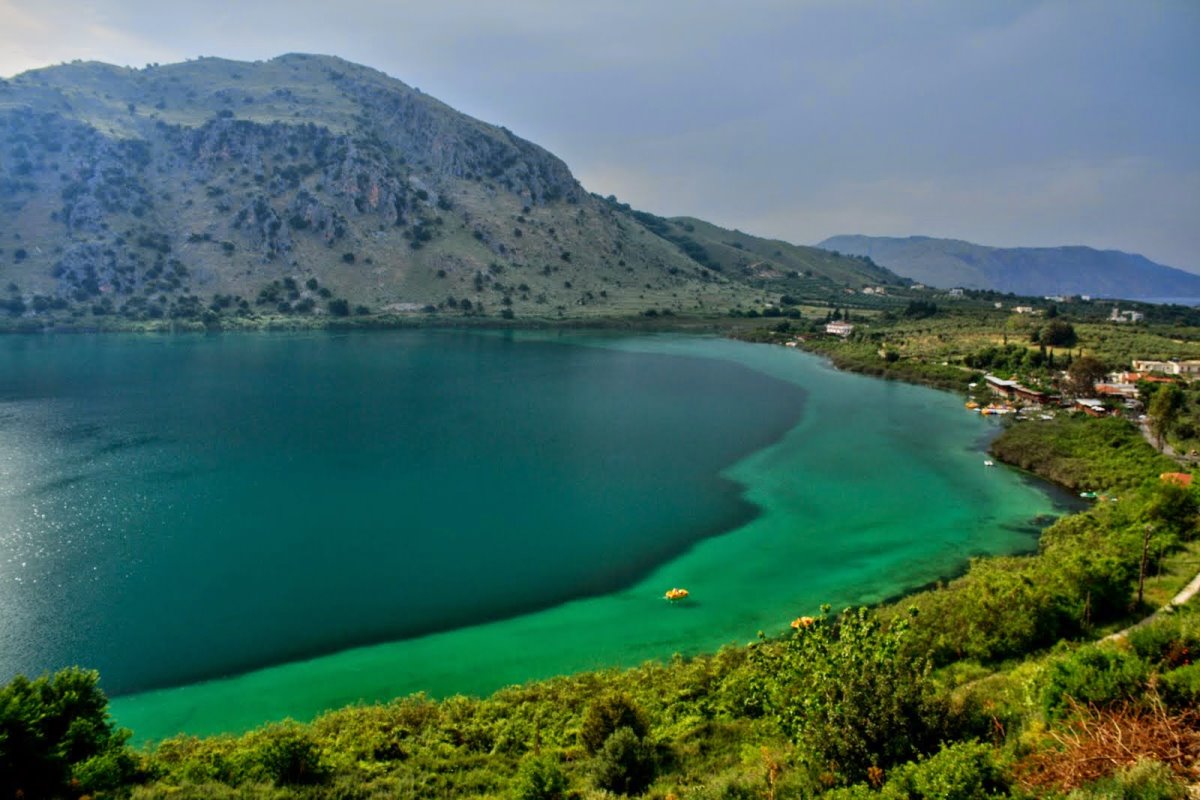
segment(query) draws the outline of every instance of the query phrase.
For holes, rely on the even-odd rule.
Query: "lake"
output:
[[[11,337],[0,341],[0,680],[77,663],[99,669],[116,718],[142,738],[243,729],[284,716],[307,718],[328,708],[416,691],[480,693],[526,679],[704,651],[785,629],[790,619],[820,606],[873,603],[961,570],[971,556],[1032,550],[1041,517],[1057,512],[1056,498],[1009,470],[983,468],[985,440],[995,429],[949,394],[837,372],[819,359],[787,349],[698,336],[434,331],[354,333]],[[661,597],[673,585],[690,589],[689,601],[672,606]]]

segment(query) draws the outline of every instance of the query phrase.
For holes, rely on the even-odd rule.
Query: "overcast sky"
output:
[[[885,2],[845,0],[429,0],[291,0],[284,2],[197,0],[0,0],[0,76],[79,58],[136,66],[208,55],[253,60],[295,51],[333,54],[383,70],[471,115],[504,126],[561,156],[588,189],[663,215],[692,215],[750,232],[808,244],[838,233],[948,236],[998,246],[1080,244],[1138,252],[1170,265],[1200,272],[1200,1]]]

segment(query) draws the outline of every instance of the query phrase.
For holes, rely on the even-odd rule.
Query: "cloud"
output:
[[[138,65],[153,61],[182,60],[183,53],[158,42],[151,36],[143,36],[107,22],[100,7],[87,3],[69,3],[53,2],[33,7],[26,5],[20,8],[14,0],[0,0],[0,75],[10,76],[27,70],[75,60],[99,60],[122,65]]]

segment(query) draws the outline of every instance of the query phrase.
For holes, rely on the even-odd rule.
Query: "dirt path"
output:
[[[1114,640],[1125,637],[1132,631],[1150,623],[1165,611],[1184,605],[1200,592],[1200,573],[1198,573],[1183,589],[1164,606],[1145,618],[1122,630],[1105,637],[1102,641]]]

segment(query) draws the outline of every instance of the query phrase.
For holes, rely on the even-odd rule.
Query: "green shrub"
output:
[[[1130,632],[1128,639],[1133,651],[1150,663],[1168,669],[1172,669],[1189,664],[1200,654],[1200,616],[1185,608],[1168,615],[1162,615],[1150,624],[1139,627]]]
[[[1003,771],[996,765],[993,747],[976,742],[963,742],[945,747],[929,758],[902,766],[888,782],[888,788],[899,797],[937,798],[941,800],[978,800],[1003,795],[1008,787]]]
[[[608,693],[593,700],[585,709],[578,738],[590,755],[600,751],[609,737],[617,730],[623,727],[631,729],[635,736],[640,739],[646,735],[649,727],[644,713],[625,693]]]
[[[1065,659],[1052,663],[1047,671],[1042,696],[1043,711],[1050,717],[1060,716],[1068,709],[1071,699],[1079,703],[1104,705],[1139,698],[1150,672],[1146,662],[1134,654],[1102,646],[1084,646]]]
[[[760,648],[759,664],[764,706],[815,767],[822,770],[832,763],[842,778],[850,782],[864,780],[870,767],[887,767],[932,750],[953,722],[944,699],[937,697],[929,675],[929,657],[906,646],[912,625],[909,617],[894,618],[888,625],[866,609],[847,610],[835,623],[823,617],[799,629],[777,655]]]
[[[1187,787],[1176,778],[1168,767],[1157,761],[1142,760],[1116,774],[1073,792],[1068,796],[1068,800],[1182,800],[1188,796]]]
[[[555,759],[544,756],[533,756],[524,760],[520,766],[513,795],[516,800],[561,800],[565,797],[568,783],[565,775]]]
[[[1159,690],[1164,700],[1170,705],[1182,707],[1195,707],[1200,705],[1200,663],[1193,663],[1165,673],[1160,677]]]
[[[312,736],[311,729],[290,722],[266,728],[262,733],[262,739],[255,750],[255,759],[265,772],[265,777],[280,786],[304,785],[322,782],[327,775],[327,771],[322,762],[320,751]]]
[[[643,740],[632,728],[624,726],[619,728],[607,738],[595,762],[595,782],[598,787],[619,794],[640,794],[651,784],[655,774],[655,754],[651,745]]]

